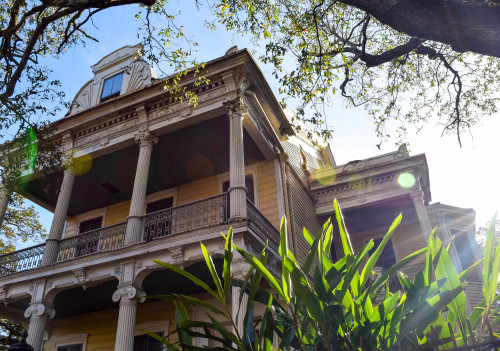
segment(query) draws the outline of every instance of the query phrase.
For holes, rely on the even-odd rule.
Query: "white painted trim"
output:
[[[285,212],[285,199],[284,186],[282,180],[282,171],[281,162],[278,157],[274,161],[274,171],[276,187],[277,192],[278,208],[279,217],[280,221],[286,213]]]
[[[146,209],[148,204],[152,202],[158,201],[166,198],[173,197],[173,206],[176,206],[177,204],[178,186],[173,188],[162,190],[157,192],[146,196],[145,204],[144,206],[143,213],[146,213]]]
[[[87,341],[88,337],[88,333],[81,333],[77,334],[68,334],[54,337],[53,339],[54,345],[53,351],[57,351],[57,348],[63,346],[78,344],[82,344],[82,351],[86,351]]]
[[[258,184],[259,184],[258,179],[258,171],[259,163],[256,164],[245,166],[245,176],[252,175],[253,178],[255,207],[258,209],[260,208],[259,203],[260,203],[259,198],[260,196]],[[229,172],[217,175],[218,181],[218,193],[222,193],[222,186],[224,182],[229,180]]]

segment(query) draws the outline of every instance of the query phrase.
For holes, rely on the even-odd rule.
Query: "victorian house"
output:
[[[38,351],[150,351],[156,343],[139,330],[147,329],[166,336],[173,327],[173,310],[163,302],[145,300],[143,296],[169,293],[200,294],[200,289],[151,261],[156,259],[172,263],[200,277],[207,276],[199,243],[203,242],[214,256],[216,267],[221,268],[224,245],[220,234],[233,227],[236,244],[252,252],[258,252],[269,242],[270,269],[277,274],[280,269],[278,251],[280,217],[287,215],[291,247],[298,259],[304,259],[308,246],[302,235],[303,226],[314,233],[333,212],[332,201],[339,198],[354,246],[359,248],[372,237],[378,243],[395,217],[403,211],[403,222],[387,247],[377,269],[382,270],[424,245],[434,226],[446,244],[454,234],[452,257],[459,271],[480,257],[474,237],[474,211],[438,204],[429,205],[431,198],[429,176],[425,155],[410,156],[404,146],[393,153],[337,165],[328,144],[313,143],[306,133],[292,131],[287,127],[293,113],[280,105],[255,62],[246,50],[230,49],[224,56],[207,63],[203,73],[211,82],[196,87],[194,78],[187,76],[179,83],[197,95],[199,103],[196,107],[172,97],[163,90],[165,79],[156,78],[151,67],[141,56],[143,48],[139,45],[124,47],[108,55],[91,67],[94,77],[80,88],[66,116],[55,122],[55,140],[76,162],[65,171],[45,177],[25,175],[23,185],[15,189],[4,188],[0,204],[2,218],[8,204],[9,192],[15,191],[55,213],[46,243],[0,256],[0,314],[29,324],[28,342]],[[468,300],[474,303],[479,297],[477,275],[469,283]],[[189,312],[203,319],[202,312],[194,308]],[[407,273],[420,268],[417,262]],[[332,256],[340,255],[333,247]],[[241,275],[246,269],[241,261]]]

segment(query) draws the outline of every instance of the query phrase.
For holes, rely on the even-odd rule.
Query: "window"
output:
[[[254,205],[255,203],[254,185],[253,178],[253,174],[249,174],[245,176],[245,186],[247,190],[247,193],[246,198],[252,202]],[[228,191],[230,186],[230,182],[228,181],[224,181],[222,186],[222,190],[223,192],[227,192]]]
[[[476,260],[469,241],[467,232],[465,232],[453,229],[449,229],[451,233],[454,238],[454,244],[457,251],[462,268],[464,270],[471,266]],[[470,279],[474,280],[479,279],[478,273],[478,269],[475,269],[469,277]]]
[[[81,238],[80,244],[76,246],[75,251],[75,257],[79,257],[85,255],[96,252],[98,251],[99,241],[99,236],[85,236]],[[78,233],[80,235],[87,232],[98,229],[102,227],[103,216],[80,222]],[[66,351],[74,351],[74,350],[63,350]]]
[[[59,351],[82,351],[83,349],[83,344],[79,343],[81,344],[66,345],[62,346],[58,346],[56,350]]]
[[[145,334],[141,334],[143,335],[138,335],[134,337],[134,346],[133,351],[161,351],[162,349],[162,344],[158,341],[150,336]],[[154,333],[162,337],[164,336],[163,332],[156,332]],[[66,351],[72,351],[74,350],[63,350]],[[79,351],[80,350],[76,350],[74,351]]]
[[[120,94],[123,75],[123,73],[118,74],[104,80],[103,88],[102,90],[101,101],[117,96]]]

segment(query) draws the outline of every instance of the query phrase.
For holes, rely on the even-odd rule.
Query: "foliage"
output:
[[[405,20],[400,20],[399,31],[378,21],[373,15],[376,9],[368,10],[370,1],[356,0],[347,1],[287,0],[223,0],[214,2],[219,20],[226,28],[243,33],[251,33],[258,43],[265,42],[265,53],[259,58],[274,66],[274,75],[282,82],[280,92],[286,96],[299,99],[302,103],[298,111],[299,117],[312,123],[323,137],[330,137],[331,130],[326,121],[325,102],[329,102],[333,95],[340,93],[348,106],[364,105],[368,112],[373,116],[378,136],[383,140],[389,136],[385,126],[389,123],[397,127],[400,138],[404,138],[408,124],[419,127],[437,116],[445,131],[456,132],[460,143],[461,132],[477,123],[484,116],[498,111],[498,97],[500,60],[496,57],[467,52],[470,48],[458,50],[447,43],[435,41],[439,32],[469,32],[468,19],[451,29],[446,31],[448,17],[453,17],[453,12],[444,9],[438,25],[424,29],[435,33],[426,37],[422,34],[414,36],[405,34]],[[400,1],[397,8],[392,1],[379,1],[393,19],[406,16],[420,16],[416,21],[406,20],[406,26],[425,27],[429,19],[428,12],[439,11],[438,7],[449,2],[454,9],[460,8],[466,2],[433,0],[433,10],[428,9],[430,3],[412,3],[420,9],[411,13],[411,4],[404,9],[408,1]],[[488,2],[476,1],[477,9]],[[488,34],[486,21],[482,33]],[[364,7],[356,4],[369,3]],[[309,112],[307,107],[311,107],[314,113]]]
[[[28,242],[28,240],[36,242],[42,241],[47,235],[46,231],[39,220],[39,215],[33,205],[27,206],[25,198],[15,192],[11,197],[0,231],[0,254],[3,254],[15,251],[16,244]]]
[[[7,351],[10,345],[16,343],[20,340],[21,335],[24,331],[28,329],[26,324],[17,322],[13,322],[7,319],[0,318],[0,351]]]
[[[404,350],[414,349],[417,341],[421,350],[433,350],[436,342],[443,348],[453,346],[450,331],[456,331],[454,337],[459,347],[475,337],[479,340],[488,340],[491,327],[498,323],[500,316],[491,303],[498,298],[495,288],[500,264],[500,245],[486,253],[483,267],[484,301],[467,316],[465,294],[466,278],[480,261],[459,274],[453,265],[446,248],[433,232],[428,246],[406,257],[377,277],[373,270],[379,256],[401,221],[401,214],[395,219],[381,243],[370,257],[369,252],[375,246],[372,239],[358,252],[354,252],[338,204],[335,199],[335,224],[339,230],[344,257],[335,262],[331,260],[330,252],[333,239],[333,224],[329,219],[315,237],[304,228],[304,235],[311,248],[305,262],[299,263],[288,248],[285,218],[281,223],[281,241],[279,249],[282,265],[282,276],[278,279],[266,268],[269,256],[265,247],[258,258],[232,243],[232,229],[225,238],[226,242],[222,277],[217,273],[211,257],[202,243],[201,248],[213,280],[214,288],[191,274],[173,265],[157,261],[157,263],[182,275],[201,287],[219,302],[220,308],[201,299],[178,294],[153,296],[174,302],[176,309],[176,342],[149,332],[148,334],[163,342],[169,350],[197,350],[198,346],[193,346],[193,337],[216,341],[227,350],[362,350],[392,349],[397,346]],[[244,280],[230,279],[234,248],[250,266]],[[210,322],[195,321],[188,318],[185,305],[205,307]],[[405,265],[417,259],[424,260],[424,270],[412,277],[403,274]],[[396,273],[402,289],[391,292],[388,282]],[[230,288],[241,288],[239,301],[231,301]],[[263,315],[257,318],[254,313],[258,304],[265,306]],[[494,232],[488,232],[488,241],[493,241]],[[247,294],[247,304],[243,305],[242,294]],[[480,331],[473,336],[469,331],[476,328]],[[240,318],[243,326],[242,330],[237,327]],[[238,314],[233,313],[237,306]]]

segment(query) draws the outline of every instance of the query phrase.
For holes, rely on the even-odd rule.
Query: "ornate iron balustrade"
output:
[[[269,242],[270,246],[276,249],[279,247],[280,235],[278,231],[269,221],[255,206],[252,202],[247,199],[247,217],[252,225],[252,223],[260,229],[265,235],[262,239]]]
[[[28,270],[39,267],[41,263],[43,255],[45,244],[41,244],[36,246],[31,247],[17,251],[0,256],[0,276],[4,276],[23,271]]]
[[[59,250],[57,262],[64,261],[97,252],[101,252],[114,250],[123,247],[124,243],[126,228],[126,222],[122,222],[114,225],[90,231],[59,241]]]
[[[401,268],[400,272],[404,273],[410,280],[413,280],[416,275],[420,272],[424,270],[425,266],[423,262],[418,264],[408,265]],[[400,290],[403,288],[402,287],[397,276],[398,275],[396,275],[389,277],[389,287],[390,291],[395,291]]]
[[[143,216],[143,241],[148,241],[174,234],[185,232],[191,230],[227,223],[229,217],[228,200],[228,193],[218,195],[178,206],[155,212]]]

